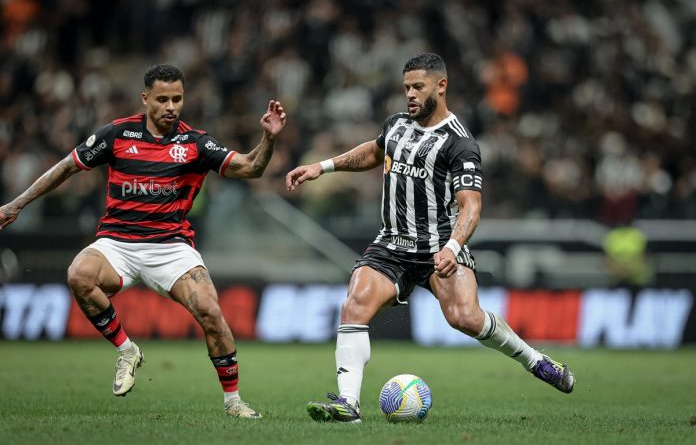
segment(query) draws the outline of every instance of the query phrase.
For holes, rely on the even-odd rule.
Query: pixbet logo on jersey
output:
[[[176,181],[170,184],[163,185],[155,183],[153,179],[148,182],[139,182],[136,178],[131,181],[125,181],[122,185],[122,196],[132,195],[151,196],[155,196],[160,195],[167,196],[178,193],[179,185]]]

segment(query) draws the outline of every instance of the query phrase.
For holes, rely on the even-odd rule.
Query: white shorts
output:
[[[175,243],[136,243],[122,242],[107,238],[101,238],[86,247],[97,250],[103,254],[121,278],[122,282],[121,291],[141,281],[146,285],[165,297],[170,297],[169,292],[179,278],[194,267],[199,266],[205,267],[200,253],[187,244],[179,242]]]

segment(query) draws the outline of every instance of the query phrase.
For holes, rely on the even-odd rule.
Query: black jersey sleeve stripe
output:
[[[173,177],[193,173],[200,174],[206,172],[196,163],[170,163],[150,161],[124,159],[116,158],[112,166],[113,169],[122,173],[133,175],[139,175],[151,177]]]

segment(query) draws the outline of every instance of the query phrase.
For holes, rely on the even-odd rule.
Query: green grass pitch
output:
[[[547,348],[552,356],[571,365],[577,377],[576,390],[567,396],[527,374],[517,363],[489,350],[424,348],[405,342],[373,342],[362,393],[363,424],[315,424],[306,414],[305,402],[324,399],[326,391],[335,391],[333,345],[273,345],[245,342],[238,345],[241,396],[265,416],[259,421],[226,418],[223,411],[221,391],[202,341],[180,342],[139,342],[147,361],[138,372],[136,388],[125,398],[113,397],[111,389],[116,353],[106,341],[24,342],[0,342],[0,444],[307,444],[545,444],[696,444],[696,348],[673,351],[620,351]],[[402,372],[422,376],[433,392],[433,407],[424,424],[393,425],[386,422],[378,408],[378,391],[387,379]]]

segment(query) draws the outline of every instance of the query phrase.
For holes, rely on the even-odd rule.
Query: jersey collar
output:
[[[456,116],[450,111],[448,111],[448,115],[446,118],[434,125],[429,127],[423,127],[414,120],[412,122],[414,127],[425,132],[431,132],[437,130],[456,118]]]

